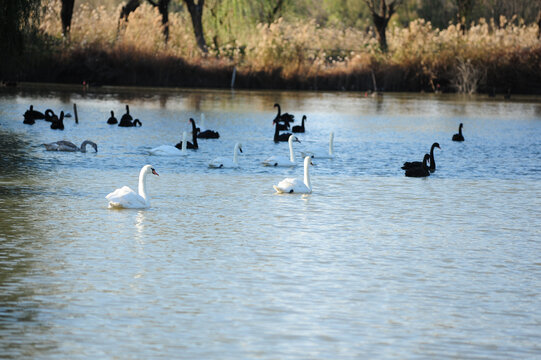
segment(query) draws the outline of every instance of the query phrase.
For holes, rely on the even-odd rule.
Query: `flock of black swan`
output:
[[[427,177],[436,170],[436,164],[434,156],[434,148],[441,149],[439,143],[435,142],[431,146],[429,154],[424,154],[422,161],[417,161],[405,162],[401,168],[405,171],[405,177]],[[289,141],[291,153],[292,141],[300,141],[290,133],[286,131],[290,129],[290,123],[295,121],[294,115],[287,113],[281,113],[281,106],[276,102],[273,107],[277,108],[277,116],[272,120],[275,127],[274,138],[275,143]],[[23,124],[33,125],[36,120],[43,120],[51,122],[50,129],[64,130],[63,119],[71,115],[65,115],[63,110],[58,117],[53,110],[48,109],[43,113],[34,109],[32,104],[30,107],[23,115],[24,119]],[[192,141],[181,141],[174,146],[181,151],[185,142],[187,149],[197,150],[199,148],[197,139],[215,139],[219,138],[219,133],[215,131],[207,129],[203,132],[197,127],[193,118],[189,119],[192,129]],[[52,143],[43,144],[48,151],[74,151],[86,152],[86,146],[91,145],[97,153],[97,146],[93,141],[85,140],[79,147],[68,141],[63,140]],[[126,104],[126,113],[122,115],[120,122],[115,118],[113,110],[111,114],[106,124],[113,125],[117,124],[121,127],[129,127],[142,126],[141,120],[132,118],[129,112],[129,106]],[[301,125],[293,126],[292,133],[305,133],[305,127],[306,115],[303,115]],[[464,124],[460,123],[458,133],[452,136],[453,141],[461,142],[465,140],[462,133],[463,125]],[[285,164],[295,160],[285,158]],[[271,162],[275,166],[277,165],[277,161]],[[332,147],[332,132],[330,146]],[[202,123],[205,119],[202,115]],[[237,151],[235,149],[235,161]]]

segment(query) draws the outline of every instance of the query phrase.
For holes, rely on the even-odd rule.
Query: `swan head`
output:
[[[126,104],[126,113],[129,114],[129,105]]]
[[[190,118],[189,121],[192,125],[195,125],[195,120],[192,118]]]
[[[459,129],[463,128],[463,123],[460,123],[459,128]]]
[[[242,146],[242,145],[240,142],[236,144],[236,149],[237,147],[240,152],[241,153],[243,153]]]
[[[156,172],[156,170],[151,166],[153,165],[145,165],[142,170],[142,173],[145,174],[152,174],[158,176],[160,175]]]
[[[288,140],[290,142],[296,142],[301,143],[301,142],[296,136],[292,135],[291,135]]]
[[[275,107],[279,108],[281,106],[277,103],[275,103],[274,106]]]
[[[432,148],[436,148],[436,147],[440,149],[441,151],[441,148],[439,144],[440,143],[435,142],[434,144],[433,142]]]
[[[111,110],[111,117],[114,117],[114,111]]]
[[[430,160],[430,156],[429,154],[425,154],[423,160],[423,165],[426,166]]]

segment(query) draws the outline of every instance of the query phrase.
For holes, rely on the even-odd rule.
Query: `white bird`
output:
[[[214,159],[209,163],[209,167],[212,168],[237,168],[239,167],[238,160],[238,152],[242,153],[242,145],[239,141],[235,144],[234,151],[233,160],[229,159],[231,158],[219,157]]]
[[[296,136],[292,135],[288,138],[289,152],[290,154],[289,158],[285,156],[279,155],[272,156],[263,161],[264,166],[296,166],[295,159],[293,149],[293,144],[292,146],[293,141],[300,142]]]
[[[187,141],[187,132],[183,132],[182,141],[183,147],[182,145],[182,150],[181,150],[174,146],[170,145],[162,145],[152,149],[148,151],[150,155],[163,156],[184,156],[188,155],[187,150],[187,145],[186,147]]]
[[[308,156],[309,156],[313,158],[326,159],[334,158],[333,148],[334,132],[331,132],[329,138],[329,144],[328,153],[326,150],[322,149],[316,149],[313,151],[308,151],[302,152],[301,150],[301,154],[303,157]]]
[[[312,193],[312,189],[310,181],[309,170],[309,165],[313,165],[309,156],[304,157],[304,182],[297,178],[287,178],[278,183],[278,185],[273,185],[274,189],[279,193],[295,193],[308,194]]]
[[[86,154],[86,147],[89,143],[94,149],[97,153],[97,144],[89,140],[84,140],[79,148],[73,143],[69,141],[61,140],[53,143],[43,144],[47,151],[58,151],[75,152],[79,151]]]
[[[150,207],[150,198],[146,191],[146,176],[149,174],[159,175],[151,165],[145,165],[141,170],[139,175],[138,194],[129,187],[125,186],[110,193],[105,197],[109,202],[109,208],[145,208]]]

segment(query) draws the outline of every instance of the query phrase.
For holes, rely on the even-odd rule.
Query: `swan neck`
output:
[[[311,186],[309,172],[309,167],[310,161],[305,160],[304,165],[304,183],[310,190],[311,192]]]
[[[278,119],[281,115],[281,108],[279,104],[276,104],[276,106],[278,110],[277,118],[278,116]]]
[[[289,147],[290,156],[290,160],[293,164],[295,161],[295,159],[293,149],[293,137],[291,136],[288,141]]]
[[[144,199],[147,204],[149,204],[149,199],[146,190],[146,177],[147,173],[145,168],[143,168],[140,173],[139,178],[138,191],[140,196]]]
[[[86,153],[86,147],[89,142],[85,140],[81,145],[80,150],[82,153]]]
[[[434,152],[434,146],[431,147],[430,156],[430,167],[431,169],[435,169],[435,165]]]

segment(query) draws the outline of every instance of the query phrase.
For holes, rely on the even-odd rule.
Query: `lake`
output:
[[[445,94],[386,94],[373,98],[362,93],[105,88],[64,87],[45,85],[0,89],[0,357],[6,359],[335,359],[457,358],[482,359],[540,358],[541,350],[541,98],[532,97],[494,98]],[[297,167],[264,167],[261,162],[271,155],[288,155],[288,143],[273,143],[274,103],[281,103],[282,111],[296,114],[295,126],[306,113],[306,131],[294,145]],[[125,184],[136,190],[140,168],[151,163],[160,176],[147,179],[152,207],[142,210],[110,210],[104,196]],[[335,159],[314,159],[310,170],[313,194],[277,194],[272,186],[287,177],[303,177],[300,150],[326,146],[333,130]],[[220,132],[220,140],[199,140],[199,149],[184,156],[163,157],[148,155],[152,147],[177,144],[183,131],[190,131],[189,117],[198,121],[204,113],[207,127]],[[65,118],[65,131],[52,130],[45,121],[25,126],[22,115],[31,103],[36,110],[72,111],[73,102],[77,103],[79,122]],[[442,148],[435,150],[436,172],[426,178],[408,178],[400,168],[404,161],[421,160],[434,141]],[[98,144],[98,153],[47,152],[41,144],[66,139],[79,145],[86,138]],[[232,157],[235,142],[241,141],[240,169],[209,169],[208,162],[217,156]],[[112,109],[119,120],[126,104],[143,127],[128,128],[106,125]],[[463,122],[464,143],[450,141]]]

